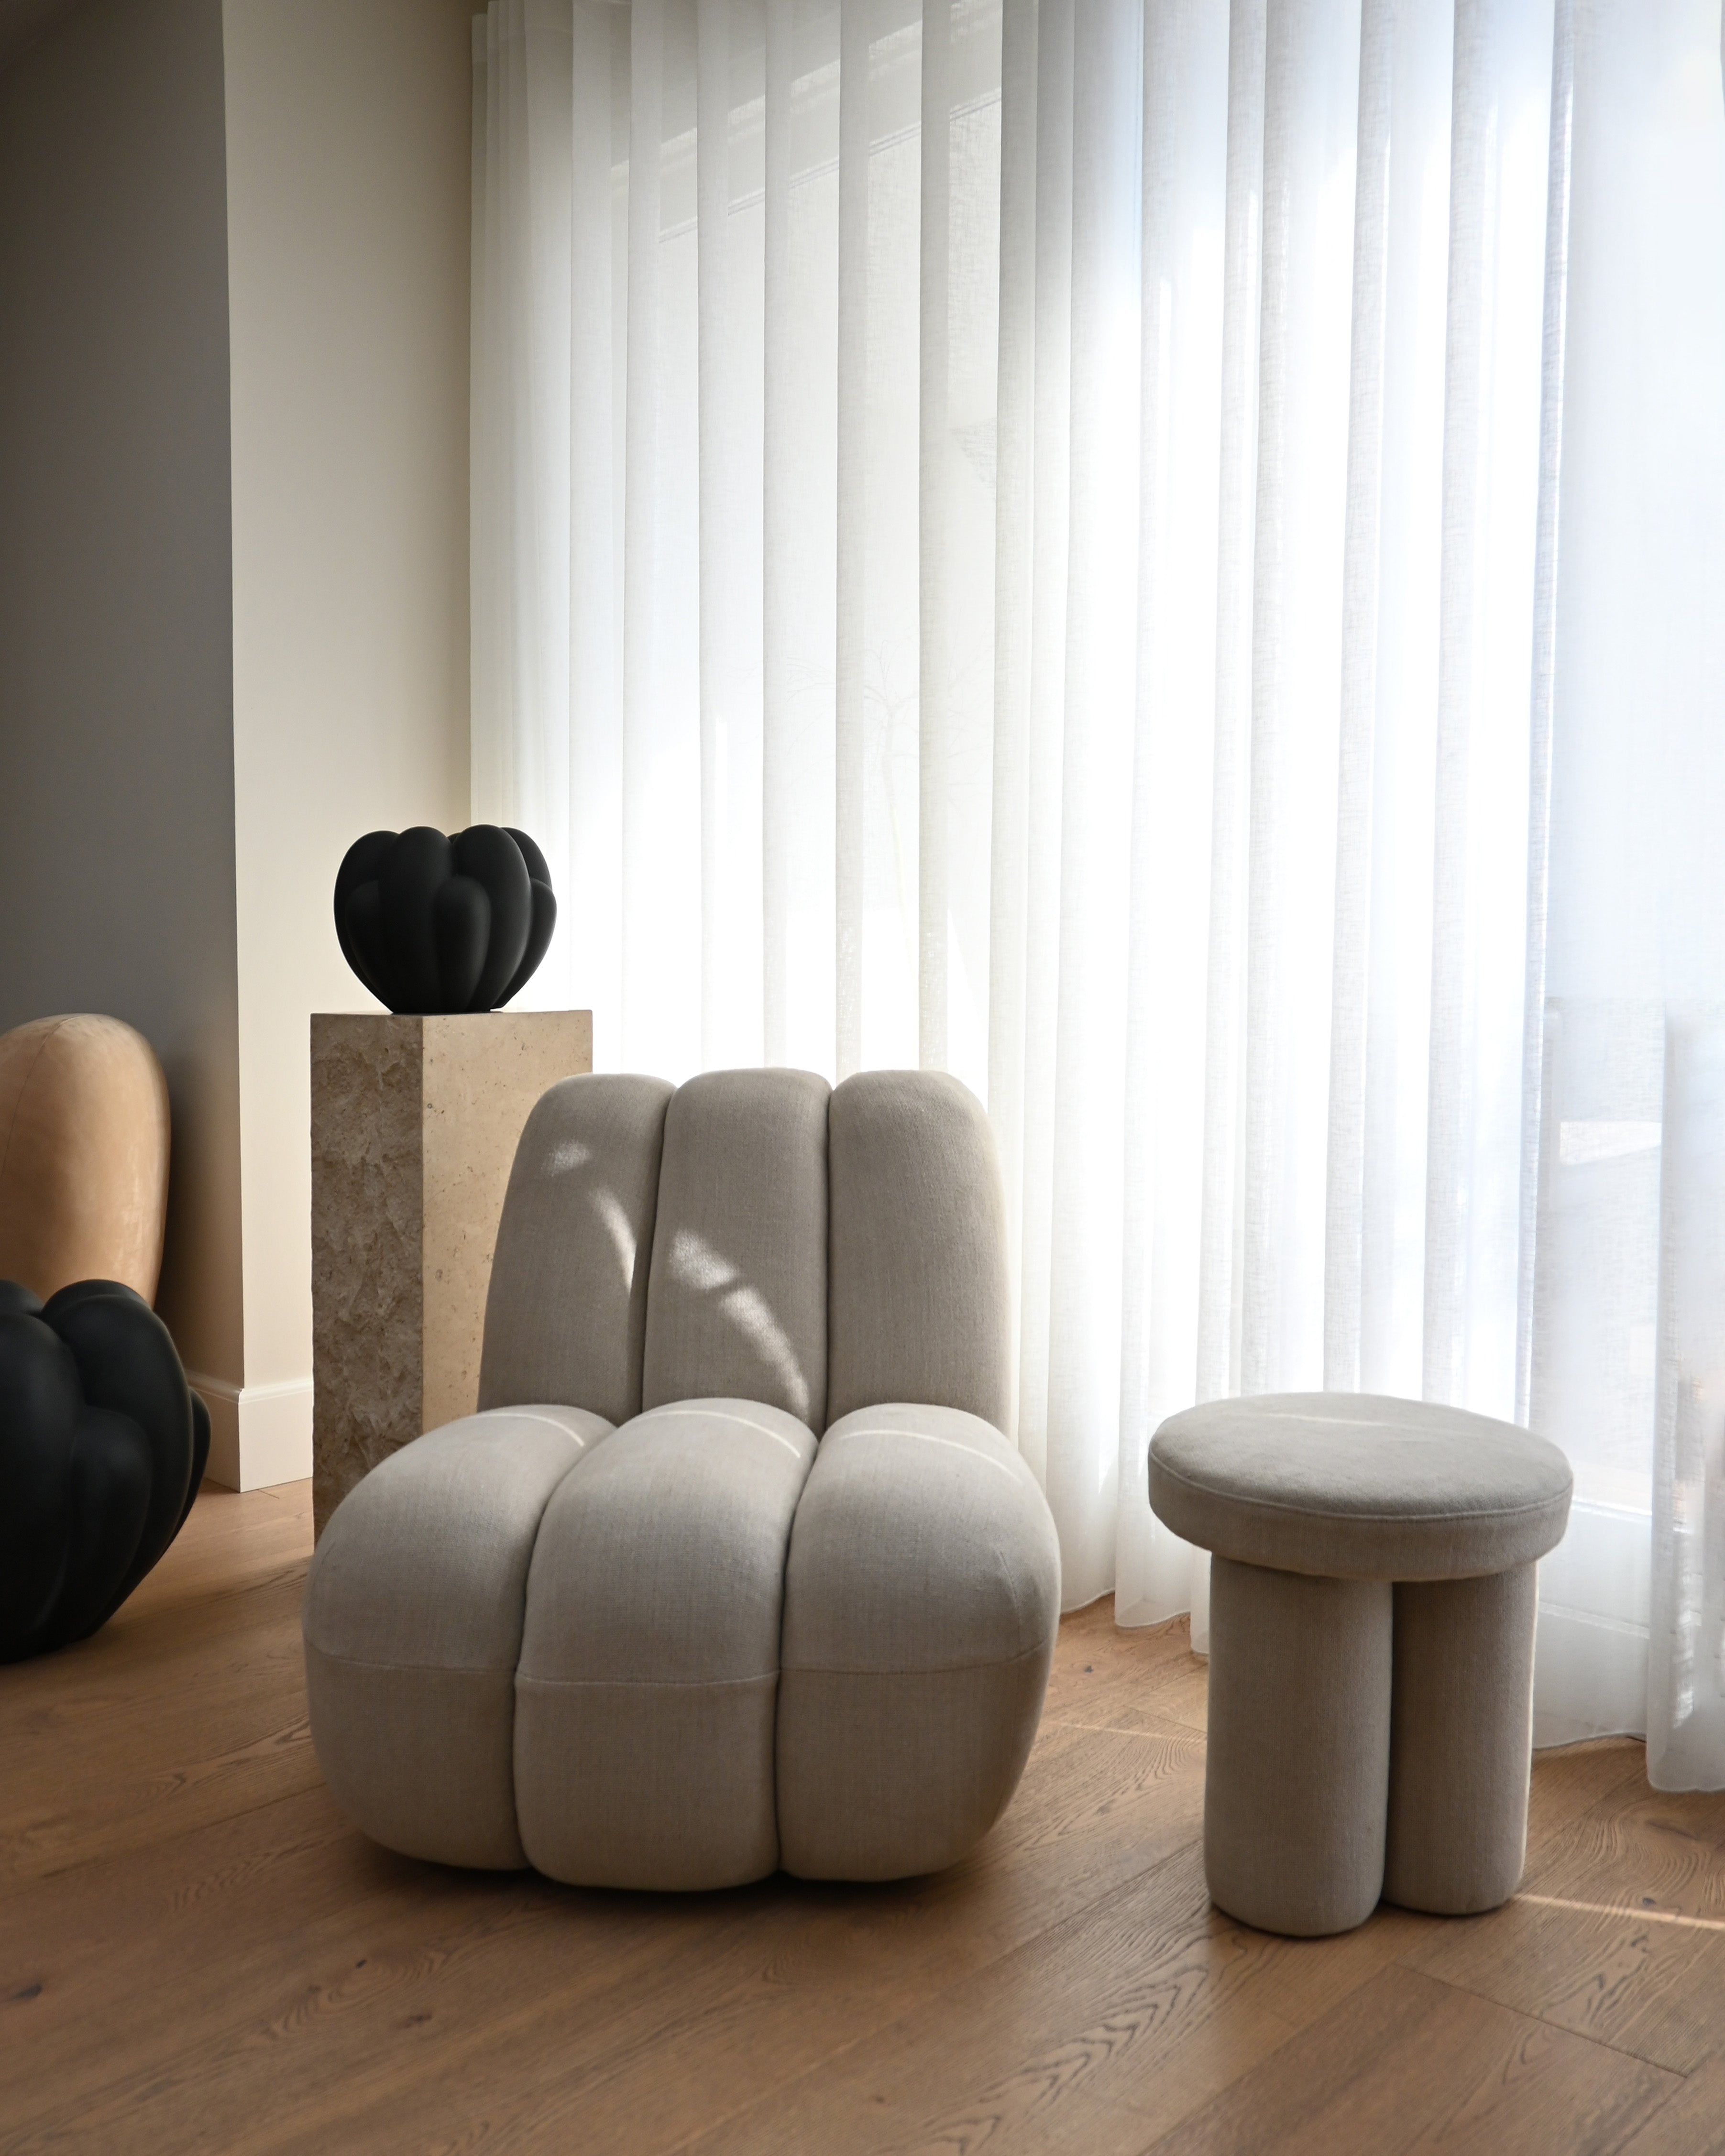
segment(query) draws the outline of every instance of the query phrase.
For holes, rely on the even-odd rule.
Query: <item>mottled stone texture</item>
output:
[[[318,1532],[346,1492],[376,1463],[423,1432],[475,1409],[485,1306],[498,1220],[516,1146],[530,1108],[552,1082],[591,1069],[591,1014],[505,1011],[450,1016],[314,1015],[311,1020],[311,1115],[315,1525]]]

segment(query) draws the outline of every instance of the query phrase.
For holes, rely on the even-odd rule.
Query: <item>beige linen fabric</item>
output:
[[[917,1401],[965,1410],[1004,1429],[1009,1421],[1010,1337],[1005,1209],[992,1132],[982,1106],[957,1078],[931,1071],[871,1071],[849,1077],[833,1093],[830,1109],[831,1281],[828,1416],[834,1422],[858,1409],[886,1401]]]
[[[1149,1501],[1158,1517],[1182,1537],[1240,1563],[1326,1576],[1419,1581],[1498,1572],[1532,1561],[1557,1544],[1567,1522],[1573,1476],[1558,1448],[1522,1429],[1453,1408],[1366,1394],[1277,1394],[1214,1402],[1170,1417],[1154,1435],[1149,1454]]]
[[[883,1879],[931,1871],[957,1861],[992,1826],[1017,1785],[1037,1727],[1060,1616],[1060,1562],[1053,1521],[1031,1471],[997,1430],[973,1415],[937,1406],[891,1403],[853,1413],[828,1430],[796,1514],[787,1568],[777,1751],[779,1832],[784,1868],[809,1878]]]
[[[369,1474],[335,1511],[311,1562],[303,1612],[311,1731],[320,1763],[337,1802],[377,1840],[410,1856],[490,1869],[520,1866],[526,1861],[516,1828],[512,1766],[514,1691],[529,1561],[547,1499],[610,1426],[581,1409],[546,1405],[484,1414],[448,1425],[400,1450]]]
[[[968,1853],[1000,1818],[1019,1782],[1040,1720],[1051,1657],[1039,1649],[1011,1662],[941,1671],[897,1672],[790,1671],[780,1678],[778,1790],[782,1867],[792,1875],[812,1880],[875,1881],[917,1876],[946,1869]]]
[[[305,1650],[310,1721],[318,1762],[336,1802],[372,1840],[405,1856],[470,1868],[519,1870],[528,1863],[516,1829],[512,1788],[512,1674],[469,1669],[408,1668],[344,1661],[322,1653],[308,1638]]]
[[[1392,1588],[1388,1582],[1330,1578],[1271,1570],[1217,1557],[1212,1563],[1204,1855],[1210,1897],[1232,1917],[1264,1930],[1304,1938],[1341,1932],[1363,1922],[1378,1902],[1383,1885],[1391,1730]]]
[[[1394,1589],[1394,1703],[1384,1895],[1403,1907],[1448,1916],[1476,1913],[1497,1907],[1516,1892],[1524,1867],[1531,1760],[1538,1566],[1528,1563],[1497,1574],[1452,1581],[1398,1584]]]
[[[331,1521],[308,1587],[305,1636],[314,1738],[333,1791],[376,1839],[413,1854],[478,1866],[532,1864],[572,1884],[660,1889],[721,1887],[762,1876],[783,1861],[809,1876],[886,1879],[949,1865],[987,1831],[1017,1785],[1040,1712],[1060,1604],[1058,1545],[1040,1490],[1001,1431],[1009,1398],[1005,1218],[987,1118],[962,1085],[932,1073],[866,1074],[838,1090],[805,1072],[711,1073],[678,1091],[645,1078],[573,1078],[547,1093],[523,1131],[497,1239],[480,1389],[486,1413],[408,1446],[358,1488]],[[512,1409],[536,1394],[579,1407]],[[834,1416],[818,1465],[814,1431]]]
[[[639,1411],[644,1327],[665,1111],[673,1089],[656,1078],[608,1075],[572,1077],[550,1088],[531,1111],[519,1142],[501,1215],[488,1296],[479,1394],[481,1409],[537,1399],[574,1402],[618,1424]]]
[[[813,1073],[776,1069],[710,1072],[681,1086],[667,1108],[647,1312],[642,1407],[696,1397],[732,1396],[764,1401],[818,1430],[824,1425],[827,1373],[828,1082]]]
[[[533,1555],[516,1690],[516,1794],[521,1842],[531,1862],[550,1876],[578,1885],[682,1890],[736,1885],[773,1871],[779,1856],[773,1782],[773,1738],[787,1541],[816,1445],[812,1431],[783,1411],[749,1400],[718,1399],[660,1406],[615,1433],[547,1507]]]

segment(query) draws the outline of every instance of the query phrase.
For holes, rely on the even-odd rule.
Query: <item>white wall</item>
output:
[[[74,0],[0,64],[0,1028],[68,1008],[109,1010],[140,1026],[162,1056],[174,1104],[175,1158],[161,1308],[213,1409],[213,1472],[244,1486],[310,1474],[309,1015],[313,1010],[374,1008],[341,960],[330,914],[334,871],[348,843],[368,828],[468,820],[467,386],[471,8],[460,0]]]
[[[228,313],[222,24],[219,0],[88,0],[49,21],[0,69],[0,1029],[59,1010],[105,1010],[135,1024],[154,1045],[168,1077],[175,1128],[170,1218],[159,1305],[188,1364],[232,1386],[244,1378],[229,567]]]
[[[341,961],[333,928],[331,891],[342,852],[364,830],[425,822],[459,829],[469,812],[467,501],[470,18],[465,0],[224,0],[232,426],[234,714],[245,1371],[239,1415],[244,1483],[310,1474],[309,1017],[311,1011],[376,1009]]]

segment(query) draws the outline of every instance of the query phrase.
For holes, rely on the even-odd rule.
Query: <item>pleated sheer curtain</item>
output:
[[[562,926],[532,999],[593,1007],[598,1064],[665,1073],[767,1060],[827,1071],[916,1063],[956,1071],[988,1105],[1009,1189],[1018,1312],[1017,1435],[1059,1522],[1069,1606],[1113,1589],[1123,1624],[1206,1610],[1204,1562],[1149,1516],[1144,1455],[1157,1422],[1195,1398],[1327,1385],[1450,1400],[1548,1431],[1577,1466],[1575,1522],[1541,1580],[1540,1740],[1647,1727],[1656,1779],[1725,1785],[1725,146],[1716,0],[495,0],[474,41],[473,812],[531,828],[553,864]]]

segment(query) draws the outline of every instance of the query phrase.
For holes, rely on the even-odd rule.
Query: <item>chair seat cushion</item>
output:
[[[1568,1461],[1556,1445],[1517,1426],[1450,1407],[1366,1394],[1306,1393],[1214,1401],[1170,1417],[1155,1434],[1149,1452],[1149,1501],[1158,1517],[1183,1538],[1240,1563],[1327,1577],[1426,1580],[1491,1574],[1538,1558],[1558,1543],[1567,1522],[1573,1481]]]
[[[521,1843],[537,1869],[572,1884],[667,1890],[732,1886],[771,1873],[779,1862],[773,1762],[786,1548],[817,1442],[811,1430],[783,1410],[743,1399],[715,1399],[666,1404],[624,1424],[547,1505],[533,1554],[516,1689],[516,1792]]]
[[[1060,1558],[1053,1522],[1033,1473],[999,1430],[974,1415],[945,1407],[901,1404],[860,1409],[828,1430],[798,1509],[787,1568],[778,1740],[779,1830],[784,1868],[807,1877],[873,1879],[915,1875],[953,1862],[993,1823],[1016,1785],[1037,1726],[1060,1614]]]
[[[522,1633],[528,1568],[542,1517],[554,1490],[611,1428],[600,1416],[562,1405],[490,1410],[441,1427],[397,1451],[366,1476],[336,1509],[316,1548],[307,1584],[303,1616],[311,1720],[319,1761],[336,1799],[375,1840],[409,1856],[494,1869],[526,1863],[516,1830],[513,1782],[514,1677]]]

